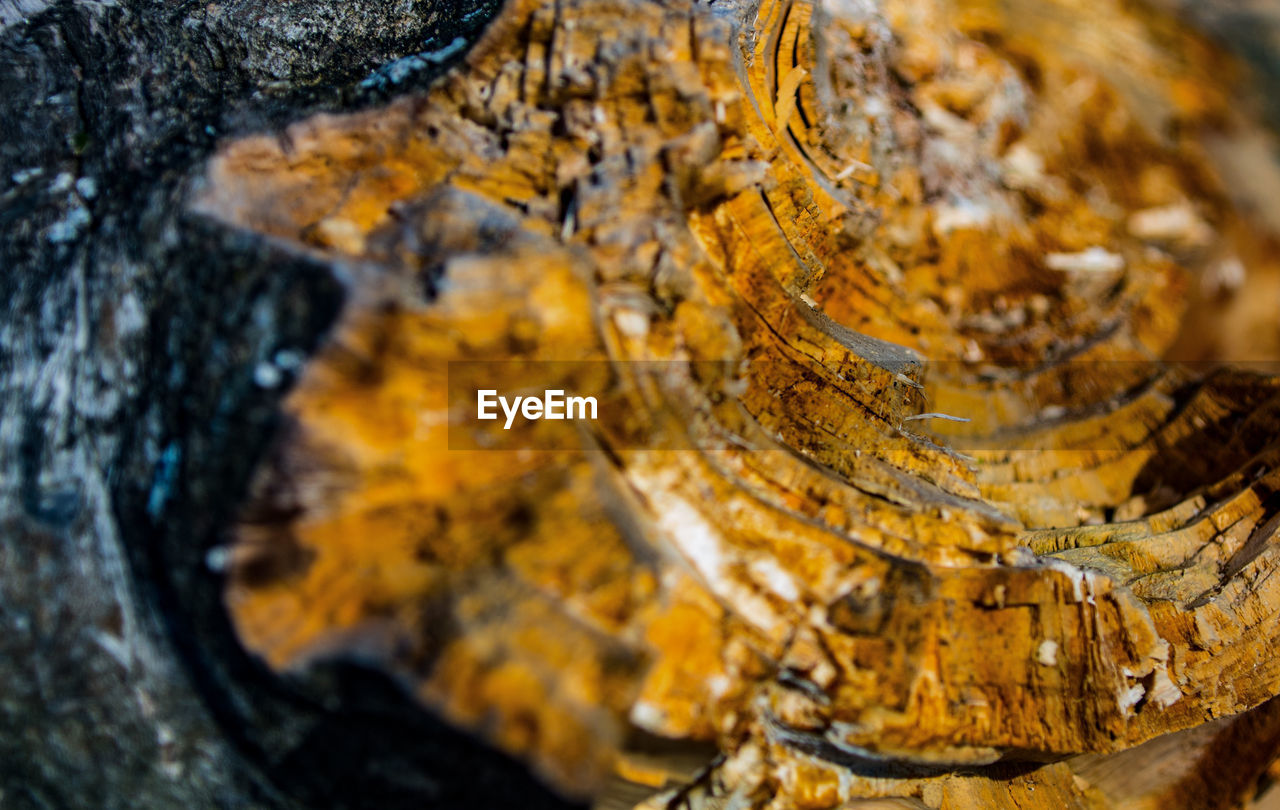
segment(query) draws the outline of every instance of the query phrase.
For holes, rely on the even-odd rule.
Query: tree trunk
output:
[[[255,383],[254,368],[280,350],[308,353],[337,313],[341,291],[319,266],[189,216],[184,200],[218,139],[324,109],[348,109],[380,102],[390,90],[359,85],[379,65],[463,36],[472,39],[494,9],[445,2],[334,4],[13,3],[0,1],[0,270],[0,369],[0,804],[7,808],[97,808],[565,806],[514,762],[418,710],[395,683],[367,669],[337,664],[281,680],[242,649],[222,607],[222,579],[204,560],[235,517],[253,467],[275,429],[280,391]],[[403,87],[422,87],[444,66],[426,62],[403,78]]]
[[[466,48],[493,10],[449,7],[48,7],[7,25],[6,257],[23,271],[6,278],[5,497],[5,798],[35,806],[549,806],[591,801],[601,808],[1072,807],[1232,807],[1254,799],[1280,746],[1280,668],[1276,664],[1279,378],[1236,366],[1278,357],[1275,191],[1265,107],[1247,95],[1244,66],[1168,13],[1121,2],[688,2],[511,0]],[[495,404],[495,420],[478,419],[477,396],[564,393],[595,410],[555,422]]]

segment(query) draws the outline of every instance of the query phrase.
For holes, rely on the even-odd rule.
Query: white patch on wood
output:
[[[1134,684],[1134,685],[1120,692],[1117,698],[1119,707],[1122,714],[1128,716],[1133,714],[1133,707],[1137,705],[1142,699],[1146,693],[1145,687],[1140,684]]]
[[[734,577],[731,570],[732,563],[741,561],[732,559],[732,548],[726,548],[722,535],[695,506],[674,492],[686,483],[670,472],[654,473],[635,470],[629,472],[628,479],[650,504],[658,527],[674,548],[689,564],[710,590],[745,620],[763,630],[770,631],[777,628],[780,620],[769,602],[748,583]]]
[[[1082,251],[1071,253],[1058,252],[1046,254],[1046,264],[1051,270],[1073,273],[1112,273],[1122,271],[1125,266],[1124,258],[1101,247],[1095,246]]]
[[[1036,661],[1040,664],[1046,666],[1055,666],[1057,662],[1058,646],[1057,642],[1050,639],[1045,639],[1039,644],[1036,655]]]

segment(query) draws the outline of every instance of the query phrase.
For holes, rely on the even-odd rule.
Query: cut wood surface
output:
[[[222,146],[193,202],[196,210],[338,267],[349,293],[342,318],[285,403],[290,418],[229,547],[227,603],[243,642],[280,671],[351,655],[398,676],[426,705],[525,760],[560,790],[616,808],[1230,807],[1254,796],[1276,751],[1280,566],[1280,377],[1183,360],[1259,360],[1247,350],[1275,339],[1274,308],[1215,309],[1206,301],[1242,267],[1261,284],[1276,273],[1265,218],[1230,181],[1229,146],[1266,138],[1237,87],[1240,66],[1173,19],[1118,2],[645,2],[638,0],[510,1],[462,63],[426,92],[365,113],[319,116]],[[511,430],[466,419],[455,387],[560,388],[601,400],[600,417],[581,431],[538,421]],[[485,368],[528,373],[486,381]]]

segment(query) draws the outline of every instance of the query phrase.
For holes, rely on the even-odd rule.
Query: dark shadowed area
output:
[[[0,804],[7,808],[402,807],[563,807],[517,764],[438,722],[382,675],[336,663],[284,681],[243,653],[224,614],[219,576],[205,562],[242,499],[249,474],[274,432],[277,401],[338,310],[343,292],[326,270],[184,214],[182,202],[213,146],[222,137],[270,128],[315,110],[351,109],[422,87],[460,55],[497,7],[446,0],[353,3],[236,1],[226,3],[58,2],[0,0],[0,543]]]

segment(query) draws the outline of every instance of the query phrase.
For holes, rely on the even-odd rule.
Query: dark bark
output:
[[[204,560],[232,519],[252,468],[272,435],[291,363],[314,347],[341,304],[341,290],[325,270],[182,212],[190,185],[219,137],[272,126],[317,109],[349,109],[424,85],[443,65],[435,58],[410,59],[378,72],[392,60],[471,39],[495,7],[449,0],[353,3],[240,0],[222,4],[0,0],[0,387],[0,803],[5,807],[560,807],[520,766],[440,723],[384,677],[348,663],[281,680],[241,651],[221,605],[221,580]]]

